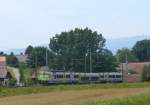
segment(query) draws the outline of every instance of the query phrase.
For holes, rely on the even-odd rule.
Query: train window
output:
[[[63,75],[57,75],[57,78],[63,78]]]
[[[74,78],[79,78],[79,75],[74,75]]]
[[[66,78],[70,78],[70,75],[66,75]]]
[[[101,75],[100,78],[104,78],[104,75]]]
[[[115,75],[109,75],[109,78],[115,78]]]
[[[121,75],[116,75],[116,78],[121,78]]]
[[[98,77],[91,77],[92,82],[93,81],[96,81],[100,78]]]
[[[89,80],[89,77],[81,77],[81,80]]]

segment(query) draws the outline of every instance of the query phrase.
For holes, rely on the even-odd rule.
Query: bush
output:
[[[25,84],[25,86],[27,86],[32,85],[32,81],[31,76],[32,69],[29,69],[24,66],[26,65],[20,64],[19,68],[21,76],[20,79],[21,83]]]
[[[137,74],[137,72],[136,71],[131,69],[130,71],[129,69],[129,73],[132,75]]]
[[[9,86],[15,86],[17,82],[18,81],[14,79],[10,79],[9,82]]]

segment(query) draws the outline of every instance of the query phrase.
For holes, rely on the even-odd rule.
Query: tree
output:
[[[143,61],[141,62],[146,61],[150,61],[150,40],[141,40],[143,41],[139,41],[134,45],[133,50],[134,53],[139,60],[139,61]]]
[[[93,67],[94,65],[93,70],[95,72],[111,72],[116,71],[116,68],[118,64],[116,61],[116,59],[113,55],[112,52],[107,49],[103,49],[101,53],[98,53],[98,56],[97,54],[93,55],[93,65],[94,63]]]
[[[150,65],[146,66],[144,66],[142,73],[142,81],[146,82],[144,81],[150,81]]]
[[[22,82],[22,84],[25,80],[24,74],[25,66],[22,64],[19,65],[20,78],[20,82]]]
[[[49,60],[50,57],[51,59],[52,54],[50,54],[50,51],[45,47],[34,47],[32,51],[28,56],[28,61],[27,62],[29,67],[33,67],[33,68],[41,66],[46,66],[46,52],[47,54],[47,59]]]
[[[99,61],[96,62],[97,59],[101,60],[101,63],[106,64],[106,60],[102,61],[100,58],[100,57],[104,57],[105,60],[105,58],[103,54],[105,44],[105,40],[102,34],[98,34],[95,30],[94,32],[91,30],[87,28],[83,29],[76,28],[75,30],[72,30],[68,32],[63,32],[60,34],[56,34],[52,39],[51,37],[49,46],[51,50],[55,55],[55,57],[56,58],[52,59],[53,66],[54,64],[56,69],[60,68],[63,69],[67,71],[78,71],[83,72],[84,70],[85,59],[85,55],[88,55],[86,56],[87,62],[87,71],[89,71],[89,60],[90,52],[92,55],[92,65],[95,72],[99,72],[105,69],[102,66],[99,70],[97,65],[95,64]],[[114,69],[115,68],[111,68],[110,70]],[[109,66],[113,66],[111,65],[106,65]],[[110,56],[112,57],[111,53]],[[52,65],[51,68],[53,68]]]
[[[4,52],[0,52],[0,56],[4,56],[5,55]]]
[[[19,62],[17,58],[16,57],[12,51],[10,55],[7,55],[7,65],[14,67],[18,67],[19,66]]]
[[[130,49],[126,48],[121,48],[123,49],[119,49],[117,52],[116,57],[118,61],[118,62],[123,63],[127,62],[125,61],[127,60],[129,62],[134,62],[138,61],[138,60],[134,54]]]
[[[29,55],[32,51],[33,49],[33,48],[30,44],[26,49],[25,54]]]

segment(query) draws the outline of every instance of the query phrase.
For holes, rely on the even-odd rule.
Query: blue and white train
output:
[[[72,72],[56,71],[40,71],[42,72],[38,73],[38,81],[40,81],[40,83],[56,84],[75,83],[108,83],[106,82],[114,83],[118,83],[123,81],[123,77],[122,73],[118,72],[111,72],[95,73],[78,73]]]

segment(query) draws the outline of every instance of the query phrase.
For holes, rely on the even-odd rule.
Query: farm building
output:
[[[150,62],[133,62],[129,63],[121,63],[119,66],[118,70],[121,72],[123,72],[123,78],[124,82],[131,82],[129,83],[137,82],[141,82],[142,80],[142,74],[144,66],[149,66],[150,64]]]
[[[27,64],[27,60],[28,56],[23,54],[19,54],[21,55],[16,55],[17,60],[18,58],[19,63],[26,64]]]
[[[3,84],[5,79],[6,79],[7,73],[6,61],[6,57],[2,56],[0,56],[0,84]]]
[[[4,86],[8,84],[10,82],[8,81],[12,79],[12,78],[16,80],[18,85],[20,83],[19,79],[20,81],[20,74],[18,69],[10,67],[8,67],[6,61],[6,57],[4,56],[0,56],[0,86],[3,85]]]

